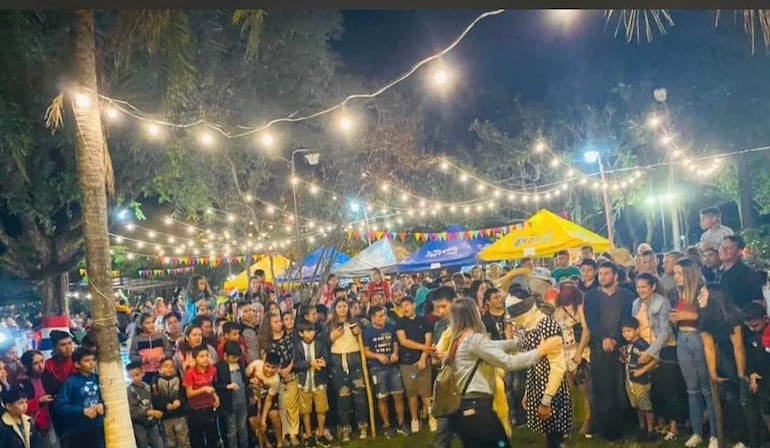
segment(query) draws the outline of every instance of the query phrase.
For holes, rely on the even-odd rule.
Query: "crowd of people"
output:
[[[193,276],[181,302],[158,300],[135,314],[123,301],[119,304],[119,327],[129,349],[127,397],[138,448],[248,448],[254,446],[324,446],[372,437],[399,438],[428,429],[433,435],[435,448],[448,448],[456,435],[465,447],[510,447],[512,432],[524,426],[544,436],[547,448],[561,447],[574,429],[582,437],[619,441],[633,433],[638,441],[681,440],[684,446],[716,448],[722,436],[738,447],[760,447],[770,406],[770,331],[762,288],[768,279],[742,261],[743,240],[720,224],[712,209],[701,213],[705,234],[700,244],[683,252],[667,252],[660,261],[648,244],[641,244],[633,255],[624,250],[596,255],[591,247],[583,247],[578,261],[565,250],[556,254],[550,271],[525,258],[512,270],[493,264],[433,280],[423,275],[398,275],[390,282],[375,268],[366,287],[341,287],[338,278],[330,274],[313,305],[278,293],[259,270],[250,278],[248,290],[227,301],[217,300],[204,277]],[[78,446],[104,446],[103,421],[106,409],[100,393],[92,321],[85,321],[86,337],[78,343],[70,332],[51,331],[52,356],[31,349],[19,356],[12,347],[0,356],[0,389],[4,412],[0,426],[0,446],[12,448],[74,448]]]

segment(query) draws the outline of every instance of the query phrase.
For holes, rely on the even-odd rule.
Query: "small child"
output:
[[[255,415],[250,415],[249,422],[256,432],[258,437],[266,432],[268,419],[269,417],[276,439],[278,448],[284,447],[284,443],[278,397],[281,382],[278,374],[281,364],[281,357],[276,353],[270,352],[265,355],[265,360],[256,360],[251,362],[245,371],[253,390],[255,398],[258,402],[256,408],[260,412]]]
[[[7,448],[35,448],[41,446],[40,436],[30,417],[26,415],[27,409],[27,399],[26,392],[18,387],[11,387],[7,390],[3,391],[0,397],[0,403],[3,403],[4,412],[0,421],[0,447]]]
[[[248,407],[246,391],[248,383],[245,373],[245,368],[242,368],[240,362],[243,358],[243,352],[237,341],[227,341],[224,346],[223,358],[216,365],[216,379],[215,387],[221,399],[220,411],[224,418],[224,426],[226,430],[224,437],[228,448],[248,448],[248,441],[247,419]]]
[[[72,358],[76,372],[63,383],[53,403],[53,413],[59,423],[56,428],[57,434],[62,441],[63,446],[75,447],[84,446],[99,448],[105,448],[105,441],[103,428],[105,409],[101,395],[98,376],[95,372],[96,368],[96,359],[94,354],[85,348],[79,348],[74,351]]]
[[[217,351],[218,359],[223,360],[225,355],[225,345],[229,342],[235,342],[240,346],[242,353],[238,361],[242,369],[245,369],[246,365],[246,356],[248,349],[240,333],[240,329],[237,323],[228,321],[228,322],[223,323],[222,330],[222,338],[218,344]]]
[[[319,446],[324,448],[330,446],[331,440],[325,439],[326,427],[326,414],[329,410],[329,406],[326,391],[328,380],[328,375],[326,367],[326,360],[329,356],[329,348],[322,338],[316,338],[315,323],[303,321],[297,325],[298,338],[294,342],[294,370],[298,378],[299,386],[299,409],[304,428],[303,440],[309,446]],[[318,427],[314,435],[312,429],[311,420],[314,405]]]
[[[164,433],[168,448],[190,448],[189,432],[186,420],[186,397],[182,381],[179,377],[172,358],[165,358],[161,363],[159,374],[152,383],[153,404],[155,408],[163,411],[162,421],[164,429]]]
[[[126,369],[130,376],[131,382],[127,388],[129,409],[133,426],[137,448],[164,448],[163,442],[159,431],[158,422],[163,416],[163,412],[153,408],[151,390],[150,386],[143,381],[143,376],[142,363],[137,361],[127,364]]]
[[[192,348],[192,355],[195,361],[194,366],[186,370],[183,383],[185,387],[188,400],[188,424],[191,446],[195,448],[217,448],[219,443],[219,436],[216,423],[216,410],[219,406],[219,398],[215,391],[214,384],[216,380],[216,368],[212,366],[208,349],[205,345]]]
[[[622,335],[627,344],[622,353],[622,361],[625,365],[625,386],[631,407],[637,409],[640,429],[639,442],[651,441],[655,439],[655,421],[650,394],[651,388],[650,373],[657,365],[657,360],[653,360],[644,365],[639,364],[639,356],[649,349],[649,344],[639,336],[639,321],[633,317],[622,324]]]

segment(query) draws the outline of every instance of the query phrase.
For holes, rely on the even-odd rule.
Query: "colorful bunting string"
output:
[[[468,230],[457,232],[419,232],[409,233],[405,232],[375,231],[362,231],[359,229],[351,229],[347,231],[347,238],[350,240],[357,240],[364,239],[377,241],[385,237],[394,240],[399,239],[402,243],[406,242],[408,235],[412,235],[417,242],[443,241],[470,240],[482,238],[492,238],[507,234],[513,230],[521,227],[521,224],[510,224],[510,225],[474,230]]]
[[[150,269],[142,270],[138,270],[137,273],[139,277],[154,277],[175,276],[193,274],[195,267],[183,267],[181,268]]]

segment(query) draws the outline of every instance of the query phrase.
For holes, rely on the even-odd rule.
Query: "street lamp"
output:
[[[611,245],[614,245],[614,238],[609,200],[608,195],[607,188],[602,188],[603,200],[605,212],[605,216],[608,235],[608,239]],[[603,185],[606,185],[605,180],[605,176],[603,166],[599,152],[595,150],[589,150],[584,153],[584,157],[587,163],[596,163],[598,164],[601,181]]]
[[[291,179],[293,180],[297,179],[296,172],[295,156],[298,154],[304,154],[304,158],[308,165],[314,166],[319,163],[320,154],[311,149],[306,149],[300,148],[293,151],[291,155]],[[297,242],[297,263],[301,262],[302,253],[301,252],[302,247],[301,244],[300,229],[298,209],[298,203],[296,189],[297,182],[292,181],[293,204],[294,208],[294,219]]]

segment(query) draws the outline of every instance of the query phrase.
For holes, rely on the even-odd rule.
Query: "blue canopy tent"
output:
[[[283,282],[290,281],[300,281],[304,282],[319,281],[325,267],[331,262],[331,270],[338,268],[350,260],[350,256],[331,247],[322,247],[318,248],[306,256],[299,267],[295,265],[282,275],[278,277],[278,280]]]
[[[405,259],[396,265],[395,270],[404,273],[419,272],[447,268],[457,268],[476,263],[476,255],[487,246],[492,243],[490,239],[474,239],[468,240],[434,241],[429,242]],[[462,228],[456,225],[448,227],[447,232],[463,232]]]
[[[370,246],[355,256],[342,266],[331,270],[339,277],[344,278],[367,277],[373,268],[380,268],[383,272],[387,273],[395,271],[395,265],[400,261],[408,257],[409,253],[407,249],[400,244],[387,238],[383,238]]]

